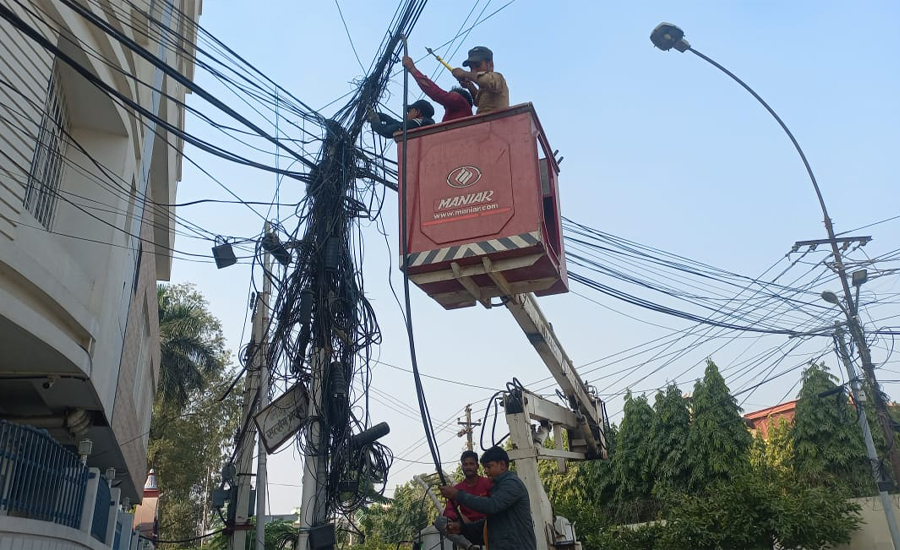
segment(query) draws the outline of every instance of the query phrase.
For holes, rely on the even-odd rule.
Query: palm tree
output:
[[[217,324],[206,309],[205,304],[199,296],[183,292],[173,291],[171,286],[158,285],[159,334],[161,349],[161,357],[158,393],[164,401],[175,406],[180,410],[184,408],[192,392],[203,387],[206,376],[222,368],[224,364],[221,355],[221,344],[216,341]]]

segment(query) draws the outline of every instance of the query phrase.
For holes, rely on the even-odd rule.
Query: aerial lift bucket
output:
[[[473,306],[477,301],[488,307],[492,298],[506,295],[510,289],[516,294],[532,292],[540,296],[568,292],[568,286],[562,238],[558,182],[559,168],[531,102],[501,110],[408,131],[407,139],[407,182],[404,190],[402,175],[400,193],[406,193],[407,242],[401,242],[400,251],[408,255],[408,274],[411,281],[447,309]],[[491,275],[499,272],[510,288],[499,288]],[[398,156],[402,159],[404,144],[398,134]]]

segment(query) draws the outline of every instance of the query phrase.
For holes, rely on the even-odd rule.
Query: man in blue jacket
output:
[[[468,494],[450,486],[439,487],[442,495],[472,510],[486,514],[486,520],[462,524],[453,521],[446,526],[449,533],[461,533],[476,544],[486,541],[490,550],[536,550],[536,543],[528,493],[524,484],[514,471],[509,471],[509,457],[505,450],[496,446],[484,452],[481,459],[485,474],[493,479],[494,484],[489,497],[480,497]]]

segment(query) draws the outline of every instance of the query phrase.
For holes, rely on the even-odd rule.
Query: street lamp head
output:
[[[825,291],[821,292],[821,297],[827,302],[833,304],[840,305],[839,299],[835,293],[831,291]]]
[[[675,25],[663,22],[658,25],[653,31],[650,36],[652,43],[658,48],[664,51],[667,51],[674,47],[677,51],[684,52],[690,49],[690,45],[684,38],[684,31]]]

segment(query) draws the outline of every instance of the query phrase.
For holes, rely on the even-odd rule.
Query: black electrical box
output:
[[[319,526],[312,527],[309,532],[309,544],[312,550],[333,550],[335,543],[335,532],[333,523]]]

